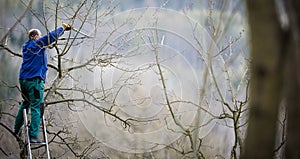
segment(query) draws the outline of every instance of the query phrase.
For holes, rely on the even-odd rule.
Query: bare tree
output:
[[[234,135],[234,140],[231,151],[230,158],[239,158],[241,153],[243,152],[243,144],[245,127],[247,123],[246,117],[247,113],[247,104],[249,99],[248,90],[248,73],[247,62],[243,69],[243,74],[239,76],[237,81],[234,81],[232,76],[233,66],[229,64],[236,60],[241,53],[232,52],[231,46],[241,38],[242,30],[236,38],[229,40],[228,44],[217,51],[213,49],[214,41],[208,44],[207,50],[203,49],[203,43],[197,33],[197,25],[190,21],[191,28],[193,28],[193,39],[197,45],[198,50],[197,51],[205,63],[202,80],[203,84],[198,89],[199,99],[199,103],[183,99],[172,100],[169,93],[167,83],[166,85],[167,79],[161,65],[167,60],[160,57],[162,53],[160,50],[161,45],[159,40],[161,36],[163,41],[164,37],[157,29],[150,34],[151,36],[144,40],[149,46],[155,55],[155,63],[158,69],[157,73],[159,77],[165,101],[165,104],[168,108],[173,123],[178,126],[181,131],[176,132],[178,133],[182,133],[182,138],[176,144],[168,145],[169,148],[186,158],[206,158],[203,149],[203,138],[199,138],[199,131],[215,119],[220,123],[222,123],[232,131]],[[187,103],[196,107],[197,113],[193,125],[184,125],[174,110],[177,103]],[[219,23],[210,25],[213,29],[211,34],[216,39],[223,35],[220,27],[223,11],[220,12],[221,16],[215,19],[210,15],[211,21],[219,20]],[[219,107],[220,113],[211,112],[205,105],[207,95],[211,90],[215,90],[213,100],[216,102],[211,107]],[[203,112],[208,114],[210,116],[210,120],[204,123],[201,123],[201,116]],[[219,77],[220,72],[223,74],[226,80],[226,91],[223,90],[222,86],[224,80]],[[225,51],[229,52],[227,58],[223,61],[223,55]],[[243,60],[247,61],[246,57],[241,56]],[[222,71],[221,71],[215,66],[222,67]],[[215,154],[215,156],[223,156],[221,155]],[[212,87],[208,87],[208,85],[213,85]],[[156,21],[156,26],[159,20]],[[212,80],[212,83],[207,82]],[[232,87],[234,83],[236,86]]]
[[[22,1],[27,7],[24,12],[9,29],[1,39],[1,43],[0,46],[9,54],[17,58],[23,56],[19,53],[14,51],[10,46],[5,44],[8,35],[12,33],[18,25],[23,26],[22,20],[27,15],[35,17],[36,21],[43,25],[45,30],[48,31],[52,28],[51,26],[57,27],[63,22],[67,22],[75,28],[73,32],[53,43],[49,48],[55,51],[50,52],[49,75],[49,81],[45,90],[45,105],[47,109],[51,109],[50,106],[57,105],[68,108],[73,111],[77,111],[80,109],[80,105],[90,105],[107,115],[111,116],[122,123],[124,127],[129,127],[129,121],[120,117],[109,108],[105,108],[101,106],[100,101],[105,98],[104,94],[100,96],[96,95],[96,92],[77,86],[73,87],[65,83],[72,81],[69,79],[79,80],[73,78],[72,72],[75,70],[86,69],[90,69],[96,66],[108,66],[111,62],[119,56],[115,54],[104,54],[103,50],[109,43],[109,39],[114,32],[117,31],[119,26],[115,28],[112,32],[105,37],[103,42],[98,43],[94,42],[94,44],[91,55],[84,63],[78,63],[71,57],[75,47],[79,48],[81,43],[88,39],[93,40],[93,36],[95,35],[99,25],[104,25],[98,22],[114,10],[115,5],[112,1],[104,11],[98,11],[98,7],[102,7],[102,3],[99,1],[93,1],[91,2],[86,0],[78,3],[77,5],[73,5],[71,1],[67,1],[63,3],[58,0],[56,1],[42,3],[42,12],[37,12],[32,6],[33,1],[28,2]],[[75,157],[85,157],[97,149],[96,141],[84,140],[77,138],[75,133],[71,131],[68,126],[64,126],[52,127],[58,124],[51,112],[46,114],[47,116],[47,122],[48,132],[50,135],[50,146],[57,144],[61,146],[64,151],[60,154],[58,156],[71,152]],[[83,26],[93,28],[94,32],[90,35],[86,34]],[[4,123],[0,124],[9,132],[13,135],[13,131]],[[80,95],[73,98],[68,92],[74,92]],[[86,143],[85,147],[79,148],[82,143]],[[3,82],[8,87],[12,87],[4,81]],[[24,28],[26,33],[28,28]],[[106,90],[97,90],[100,91],[108,91]],[[5,111],[1,115],[5,115]],[[56,76],[50,76],[54,74]],[[18,86],[12,86],[16,88]]]
[[[243,150],[243,131],[246,121],[243,116],[248,113],[246,107],[248,100],[248,68],[243,66],[242,71],[235,80],[233,76],[234,68],[231,63],[240,60],[248,60],[240,53],[230,50],[241,37],[240,33],[230,40],[222,47],[216,50],[214,42],[218,43],[226,29],[222,30],[221,24],[225,11],[222,9],[216,18],[210,17],[211,39],[204,39],[198,31],[200,24],[190,21],[189,25],[193,47],[203,66],[197,65],[194,68],[196,76],[202,76],[198,86],[196,81],[186,81],[194,84],[193,92],[183,92],[197,95],[196,100],[192,99],[187,95],[181,96],[175,93],[170,72],[166,66],[177,55],[166,56],[161,48],[168,40],[170,33],[160,28],[157,24],[166,19],[159,19],[159,10],[147,14],[147,10],[137,15],[133,11],[123,15],[120,19],[116,18],[108,18],[114,13],[117,4],[113,1],[105,4],[100,1],[81,1],[74,4],[70,1],[63,2],[58,0],[54,0],[49,3],[42,1],[42,12],[38,12],[32,7],[28,7],[28,11],[23,14],[29,14],[47,31],[59,26],[61,22],[68,22],[76,29],[55,42],[52,46],[48,56],[50,60],[48,79],[45,90],[45,104],[47,108],[46,114],[49,139],[53,157],[62,158],[69,156],[81,158],[87,158],[91,156],[106,156],[104,151],[101,155],[96,151],[102,151],[101,144],[97,137],[97,131],[91,131],[89,135],[85,135],[86,131],[77,130],[79,120],[77,115],[81,113],[91,117],[90,125],[84,126],[95,126],[99,119],[108,127],[114,126],[132,134],[140,134],[147,124],[151,123],[154,128],[158,128],[162,125],[166,125],[167,132],[181,137],[172,143],[160,143],[159,140],[148,141],[154,148],[161,146],[170,150],[177,156],[184,158],[204,158],[223,156],[218,154],[206,154],[205,138],[199,134],[208,125],[217,121],[218,125],[224,126],[234,134],[234,139],[229,156],[237,159]],[[150,97],[141,95],[138,89],[142,82],[140,77],[150,71],[155,73],[150,80],[156,79],[154,88],[158,88],[153,94],[157,95],[156,104],[163,108],[164,115],[147,119],[128,114],[124,109],[129,109],[134,104],[141,106],[146,105]],[[145,50],[143,46],[147,47],[151,55],[151,61],[144,65],[135,65],[134,57],[139,58]],[[13,51],[13,47],[1,44],[6,53],[16,58],[22,57],[20,53]],[[137,95],[128,99],[133,101],[126,103],[128,96],[124,95],[127,90],[137,93]],[[24,33],[28,28],[21,19],[14,24],[21,27]],[[17,88],[17,84],[3,81],[8,88]],[[191,107],[191,112],[179,111],[180,106]],[[105,76],[109,71],[116,72],[110,80]],[[8,125],[1,122],[1,126],[12,133]],[[195,121],[185,122],[195,113]],[[156,155],[152,153],[143,153],[143,157]],[[220,109],[215,113],[208,108]],[[95,78],[99,83],[92,85],[94,79],[90,79]],[[141,28],[146,23],[150,28]],[[204,116],[208,118],[205,122],[201,120]],[[5,37],[16,29],[12,28]],[[123,142],[132,143],[123,139],[119,144]],[[15,106],[20,99],[15,99]],[[44,152],[36,152],[38,156]],[[14,118],[11,113],[8,118]],[[99,71],[94,77],[95,70]],[[29,3],[22,1],[25,5]],[[190,85],[187,82],[184,86]],[[215,11],[211,9],[211,14]]]

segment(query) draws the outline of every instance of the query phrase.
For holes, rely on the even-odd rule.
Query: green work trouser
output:
[[[14,126],[15,131],[18,132],[22,126],[24,122],[23,117],[23,109],[27,109],[27,113],[28,112],[28,108],[30,108],[31,114],[30,126],[29,131],[29,135],[37,137],[39,135],[41,118],[43,113],[44,93],[44,81],[39,78],[33,78],[35,79],[25,80],[20,80],[21,94],[22,92],[23,101],[19,108],[16,118]]]

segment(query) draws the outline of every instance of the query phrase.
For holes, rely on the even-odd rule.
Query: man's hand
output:
[[[64,26],[64,30],[68,31],[72,29],[72,28],[69,24],[63,23],[62,24],[63,28]]]

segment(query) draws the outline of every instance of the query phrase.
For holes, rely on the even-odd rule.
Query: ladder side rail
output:
[[[50,159],[49,144],[48,146],[47,134],[45,121],[44,114],[42,117],[43,134],[43,136],[45,144],[45,148],[47,159]]]
[[[32,159],[32,155],[30,142],[29,131],[29,127],[28,122],[27,113],[26,109],[23,109],[24,127],[25,125],[25,140],[27,140],[27,148],[28,158],[31,159]]]

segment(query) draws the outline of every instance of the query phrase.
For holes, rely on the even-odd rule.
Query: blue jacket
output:
[[[48,69],[47,66],[47,61],[46,48],[44,48],[52,43],[60,36],[64,33],[64,31],[63,27],[60,27],[55,30],[52,31],[47,34],[36,40],[29,40],[23,44],[22,49],[22,57],[23,61],[21,67],[19,77],[19,79],[33,79],[31,78],[40,77],[44,82],[46,79],[46,74]]]

